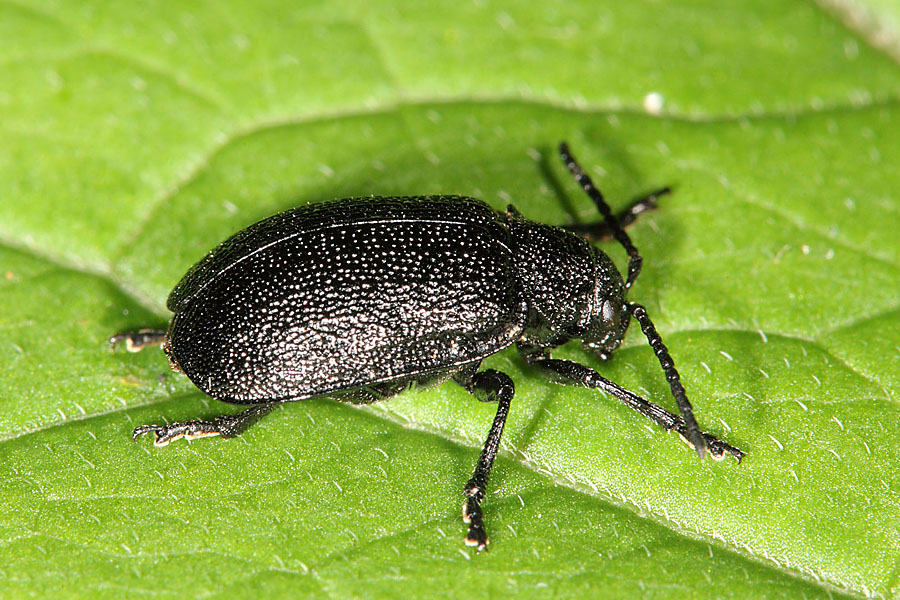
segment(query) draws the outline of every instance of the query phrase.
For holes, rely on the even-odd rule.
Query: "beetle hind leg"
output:
[[[154,446],[161,447],[166,446],[172,441],[182,438],[191,439],[219,435],[225,438],[232,438],[241,434],[258,420],[273,410],[277,402],[254,405],[238,414],[219,416],[210,421],[194,420],[163,425],[145,425],[135,428],[133,432],[133,440],[143,435],[151,432],[155,434]]]
[[[141,329],[137,331],[121,333],[114,335],[109,338],[110,349],[113,350],[120,342],[125,341],[126,349],[130,352],[137,352],[149,346],[162,344],[165,340],[167,332],[163,330]]]
[[[454,380],[463,386],[480,401],[498,403],[497,412],[477,463],[472,477],[467,483],[464,490],[465,498],[462,511],[463,520],[468,526],[466,541],[467,545],[476,547],[478,551],[485,550],[489,540],[484,524],[481,503],[485,496],[486,488],[493,464],[499,449],[500,442],[512,399],[515,393],[513,380],[504,373],[491,369],[479,372],[471,369],[455,375]]]

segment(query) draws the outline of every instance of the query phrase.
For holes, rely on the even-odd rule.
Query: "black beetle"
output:
[[[187,273],[170,294],[166,306],[175,313],[167,331],[144,330],[112,336],[111,344],[125,339],[130,350],[161,342],[173,368],[186,374],[202,391],[223,402],[252,405],[243,412],[205,421],[140,426],[133,431],[134,438],[153,431],[158,447],[180,437],[235,436],[279,403],[324,395],[359,404],[386,399],[412,385],[432,384],[451,378],[483,402],[498,402],[497,413],[464,496],[463,519],[468,525],[466,543],[484,549],[488,541],[480,507],[515,389],[510,376],[495,370],[478,370],[483,359],[515,343],[525,361],[560,382],[604,390],[668,430],[676,430],[703,457],[707,451],[719,460],[727,453],[740,460],[744,453],[699,429],[671,357],[644,308],[625,299],[641,268],[641,258],[623,228],[642,212],[655,207],[656,197],[667,189],[638,200],[617,218],[563,143],[561,158],[605,219],[596,224],[555,227],[528,221],[511,206],[502,214],[477,199],[453,196],[352,198],[296,208],[255,223],[219,245]],[[550,358],[550,350],[572,339],[581,339],[585,348],[605,359],[621,344],[631,317],[635,318],[658,357],[682,416],[675,415],[621,387],[580,363]],[[629,253],[628,276],[624,281],[610,258],[589,241],[612,236]]]

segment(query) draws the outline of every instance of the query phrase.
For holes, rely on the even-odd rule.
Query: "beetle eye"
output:
[[[616,321],[617,313],[615,306],[611,300],[605,300],[601,307],[601,316],[603,321],[605,325],[612,325]]]

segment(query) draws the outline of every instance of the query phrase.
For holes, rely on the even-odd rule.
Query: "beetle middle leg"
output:
[[[153,432],[156,437],[154,445],[159,447],[166,446],[172,441],[182,438],[191,439],[220,435],[224,438],[232,438],[241,434],[259,419],[273,410],[278,402],[256,404],[241,412],[233,415],[221,415],[210,421],[196,420],[172,423],[165,425],[145,425],[135,428],[133,432],[133,440],[142,435]]]
[[[463,505],[463,521],[469,525],[465,544],[476,547],[479,551],[484,550],[489,540],[484,525],[481,506],[492,467],[499,449],[500,442],[512,399],[515,393],[513,380],[505,373],[492,369],[476,372],[477,365],[461,372],[454,376],[454,380],[465,388],[481,402],[498,402],[497,412],[477,463],[472,477],[467,483],[464,491],[466,498]]]
[[[694,446],[689,429],[681,416],[674,414],[605,378],[589,367],[573,361],[549,358],[549,350],[519,344],[519,352],[528,364],[537,368],[559,383],[603,390],[612,395],[634,410],[653,421],[668,431],[676,431],[689,445]],[[714,459],[721,460],[727,453],[739,461],[743,458],[744,452],[728,444],[709,433],[701,432],[707,450]]]
[[[640,215],[658,208],[657,200],[661,196],[671,193],[670,187],[664,187],[644,196],[635,199],[624,209],[616,215],[616,219],[622,228],[628,227],[637,220]],[[607,241],[614,238],[613,229],[606,220],[594,223],[562,225],[561,228],[583,236],[592,242],[599,241]]]

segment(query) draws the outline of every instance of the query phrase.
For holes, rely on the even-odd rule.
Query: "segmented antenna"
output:
[[[629,257],[628,272],[626,282],[626,289],[630,289],[641,271],[642,259],[627,233],[623,229],[599,190],[593,183],[589,176],[583,170],[569,150],[568,145],[564,142],[560,144],[559,151],[563,161],[577,182],[590,197],[608,225],[614,237],[625,249]]]
[[[685,423],[688,440],[694,447],[700,459],[704,459],[706,452],[706,442],[693,414],[693,410],[668,350],[643,306],[633,303],[628,303],[629,314],[637,320],[644,334],[654,351],[665,374],[671,390]],[[563,161],[576,180],[593,201],[609,227],[614,237],[625,249],[629,257],[626,290],[630,289],[640,272],[642,263],[642,258],[599,191],[571,153],[567,145],[564,141],[558,148]]]

